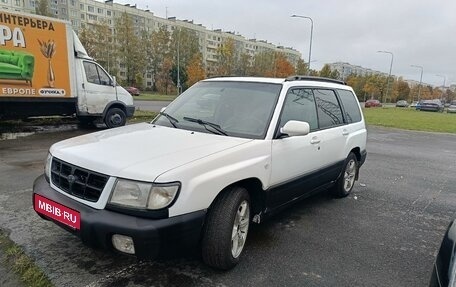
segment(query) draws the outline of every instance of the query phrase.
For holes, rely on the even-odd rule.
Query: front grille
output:
[[[53,158],[51,168],[51,177],[52,183],[63,191],[74,196],[93,202],[97,202],[109,178],[107,175],[100,174],[89,170],[78,167],[55,158]]]

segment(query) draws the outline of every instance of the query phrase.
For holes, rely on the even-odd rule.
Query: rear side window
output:
[[[315,102],[317,106],[318,120],[320,129],[330,128],[336,126],[343,124],[343,120],[342,113],[340,106],[335,93],[333,90],[319,89],[314,89]]]
[[[285,100],[283,109],[280,121],[280,127],[283,127],[288,121],[293,120],[308,122],[310,126],[311,131],[318,129],[318,121],[313,93],[311,89],[296,88],[298,89],[293,89],[288,92]]]
[[[359,109],[358,102],[355,96],[351,91],[338,89],[337,91],[341,100],[345,113],[345,117],[347,121],[347,123],[353,123],[361,121],[361,114]]]

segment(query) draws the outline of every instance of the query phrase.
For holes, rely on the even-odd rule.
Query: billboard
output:
[[[70,97],[70,82],[66,24],[49,18],[39,18],[28,15],[16,14],[0,11],[0,96],[31,97]]]

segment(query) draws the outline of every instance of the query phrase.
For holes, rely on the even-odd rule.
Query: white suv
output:
[[[194,85],[175,100],[150,123],[142,123],[80,136],[54,144],[50,149],[45,168],[45,174],[36,180],[34,186],[34,209],[41,217],[51,220],[80,237],[85,244],[135,255],[141,258],[153,258],[200,244],[204,261],[215,268],[228,269],[236,266],[244,247],[251,222],[260,223],[264,218],[287,205],[321,190],[331,188],[335,196],[344,197],[350,193],[366,156],[366,128],[360,107],[353,90],[342,82],[330,79],[297,76],[284,79],[258,78],[219,78],[204,80]]]

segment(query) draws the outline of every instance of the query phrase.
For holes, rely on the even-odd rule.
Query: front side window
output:
[[[154,124],[185,129],[217,134],[225,134],[229,136],[257,139],[261,139],[265,137],[282,86],[279,84],[248,82],[220,81],[208,81],[196,84],[182,94],[166,108],[165,113],[169,116],[161,115],[153,122]]]
[[[101,85],[109,85],[112,83],[111,82],[110,78],[106,72],[102,69],[97,64],[89,62],[85,62],[83,63],[87,81],[90,83]]]
[[[288,92],[284,102],[283,108],[280,120],[280,127],[283,127],[288,121],[292,120],[301,121],[309,123],[311,131],[318,129],[318,120],[314,96],[312,89],[299,88],[295,88],[297,89],[292,89]]]
[[[313,91],[317,107],[318,119],[320,129],[331,128],[331,127],[340,125],[344,123],[341,109],[335,93],[333,90],[321,89],[314,89]]]

